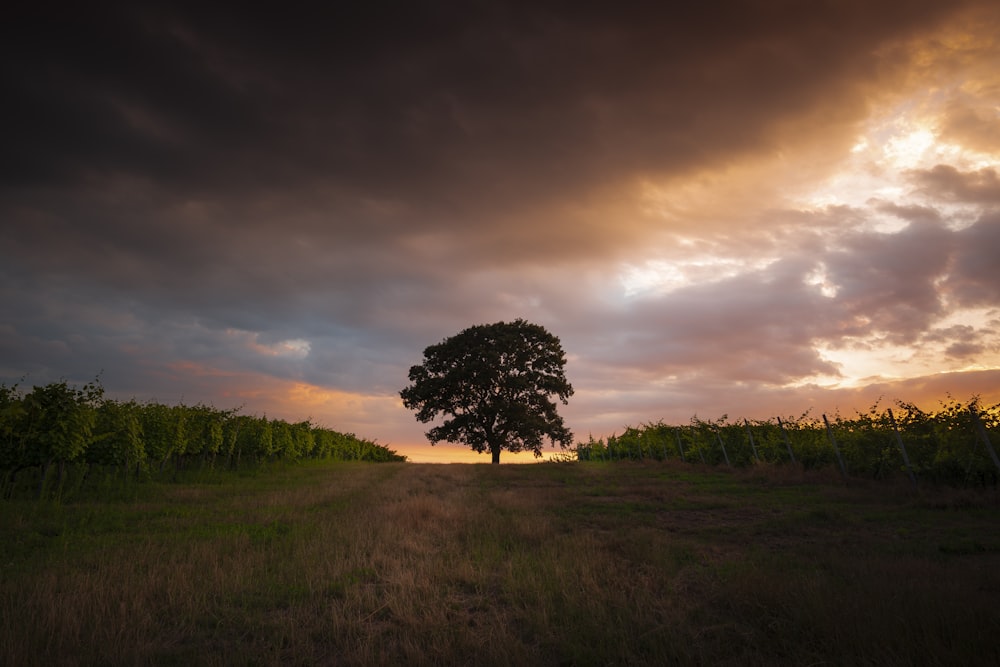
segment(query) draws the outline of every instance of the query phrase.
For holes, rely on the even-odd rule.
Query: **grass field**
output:
[[[228,476],[186,483],[139,485],[116,501],[56,503],[0,501],[0,665],[319,665],[418,664],[545,665],[995,665],[1000,663],[1000,505],[996,490],[919,489],[814,476],[779,468],[733,472],[660,463],[548,464],[526,466],[310,463],[256,476]]]

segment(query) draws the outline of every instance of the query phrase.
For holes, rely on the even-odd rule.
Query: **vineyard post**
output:
[[[897,444],[902,454],[909,478],[915,487],[918,484],[912,468],[908,455],[895,419],[891,409],[888,409],[887,412],[890,422],[893,428]]]
[[[835,438],[827,418],[825,414],[822,414],[823,419],[829,439],[832,445],[839,464],[842,475],[846,481],[847,478],[847,473],[845,465]]]
[[[977,430],[989,453],[996,467],[1000,472],[1000,461],[991,443],[986,430],[980,419],[977,411],[974,406],[970,406],[969,409]]]
[[[782,433],[790,459],[793,464],[795,463],[795,458],[791,447],[790,438],[780,417],[778,417],[778,423]]]
[[[719,427],[715,427],[715,432],[718,441],[722,449],[727,466],[732,467],[726,448],[722,439],[721,434],[718,428]]]
[[[760,461],[754,439],[753,434],[747,419],[744,419],[746,429],[749,439],[755,461],[759,463]]]
[[[686,462],[684,451],[682,445],[680,433],[680,429],[679,427],[674,430],[678,448],[679,452],[682,462]]]

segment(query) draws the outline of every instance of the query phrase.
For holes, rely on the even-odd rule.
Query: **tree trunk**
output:
[[[492,458],[492,464],[498,465],[500,461],[500,448],[491,448]]]

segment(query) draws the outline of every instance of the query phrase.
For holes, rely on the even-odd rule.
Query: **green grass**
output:
[[[0,503],[0,664],[314,665],[323,664],[766,665],[999,664],[1000,502],[995,491],[958,491],[858,482],[846,486],[834,475],[762,467],[732,473],[663,463],[547,464],[528,466],[310,463],[255,475],[148,485],[110,501],[80,499],[64,504],[11,501]]]

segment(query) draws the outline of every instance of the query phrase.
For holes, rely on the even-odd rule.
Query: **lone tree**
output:
[[[564,405],[574,390],[564,376],[565,354],[558,339],[541,326],[518,319],[513,322],[473,326],[424,350],[424,364],[411,367],[408,377],[412,384],[400,392],[405,407],[417,410],[416,419],[425,424],[441,414],[451,417],[425,434],[432,444],[442,441],[465,443],[477,452],[491,451],[493,464],[498,464],[502,449],[512,452],[531,451],[539,458],[544,437],[564,448],[572,444],[573,435],[565,426],[550,395],[556,395]]]

